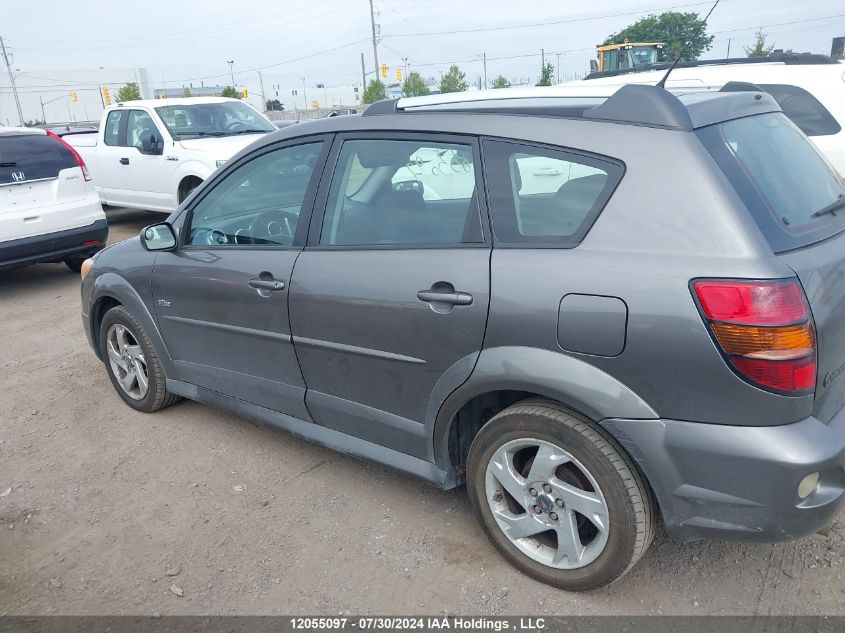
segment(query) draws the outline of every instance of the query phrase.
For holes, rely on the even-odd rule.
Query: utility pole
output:
[[[730,59],[730,52],[731,42],[732,38],[728,38],[728,43],[727,50],[726,59]]]
[[[13,74],[2,37],[0,37],[0,46],[7,70],[9,75],[10,83],[16,104],[21,126],[25,126],[25,123],[21,108],[20,102]]]
[[[225,63],[229,64],[230,68],[231,78],[231,85],[234,90],[235,87],[235,83],[234,79],[233,68],[234,60],[229,60]]]
[[[484,90],[488,89],[487,65],[486,53],[485,51],[482,55],[483,59],[483,76]]]
[[[306,77],[302,77],[303,91],[304,100],[305,104],[304,109],[307,110],[308,108],[307,94],[306,87]]]
[[[258,69],[252,69],[256,71],[259,77],[261,89],[262,99],[262,111],[266,113],[267,109],[266,103],[267,103],[265,91],[263,81],[263,77],[261,71]]]
[[[545,69],[545,60],[544,49],[541,48],[541,68],[544,69]]]
[[[374,59],[375,69],[375,75],[378,79],[379,67],[377,45],[376,27],[375,20],[375,16],[373,4],[373,0],[369,0],[370,8],[371,19],[372,39]]]
[[[363,91],[366,90],[367,85],[366,82],[365,58],[363,51],[361,53],[361,60],[362,82],[362,91],[361,95],[363,99]]]
[[[560,84],[560,58],[562,53],[560,52],[556,52],[557,60],[557,67],[556,65],[557,73],[557,83]]]

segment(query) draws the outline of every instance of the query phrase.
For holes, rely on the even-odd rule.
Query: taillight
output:
[[[68,150],[69,150],[74,157],[83,174],[84,180],[89,182],[91,179],[85,161],[75,148],[62,138],[51,131],[47,130],[47,135],[53,138],[61,144]]]
[[[802,288],[796,279],[765,281],[711,280],[694,281],[693,286],[701,311],[714,339],[729,362],[739,375],[756,386],[787,395],[802,395],[814,392],[816,381],[816,345],[811,313]]]

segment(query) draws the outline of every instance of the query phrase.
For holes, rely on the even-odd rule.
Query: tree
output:
[[[277,99],[268,100],[266,102],[265,107],[266,111],[284,111],[284,105]]]
[[[712,47],[714,36],[707,34],[704,21],[694,12],[685,13],[670,11],[657,15],[649,15],[637,21],[615,34],[610,35],[603,44],[620,44],[627,40],[631,42],[663,42],[666,46],[658,53],[661,61],[673,60],[681,54],[687,42],[690,44],[681,57],[682,61],[694,61],[705,51]]]
[[[231,86],[225,86],[222,91],[221,94],[222,97],[241,99],[241,93]]]
[[[536,85],[537,86],[551,86],[553,82],[554,74],[554,65],[548,62],[541,69],[541,73],[540,78]]]
[[[128,82],[118,91],[117,98],[118,102],[123,102],[136,100],[140,100],[141,96],[139,88],[136,82]]]
[[[370,104],[380,100],[386,99],[386,92],[384,84],[379,79],[372,79],[363,92],[362,100],[364,104]]]
[[[402,87],[403,94],[407,97],[418,96],[424,96],[430,94],[428,87],[422,77],[418,72],[410,72],[404,81]]]
[[[192,96],[191,92],[189,87],[185,86],[183,86],[183,97],[188,98]]]
[[[468,86],[467,82],[465,80],[465,73],[461,72],[458,66],[453,64],[450,67],[448,72],[441,77],[440,92],[444,93],[461,92],[466,90]]]
[[[762,57],[766,57],[770,55],[774,49],[774,45],[766,46],[766,35],[761,28],[755,33],[756,41],[754,46],[744,48],[746,54],[748,58]]]
[[[494,89],[510,88],[511,84],[507,78],[503,75],[499,75],[493,80],[492,87]]]

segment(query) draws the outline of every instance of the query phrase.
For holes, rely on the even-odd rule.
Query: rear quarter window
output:
[[[830,237],[845,229],[845,205],[839,210],[829,210],[830,206],[845,197],[845,185],[809,139],[783,113],[769,113],[728,121],[699,129],[696,133],[737,192],[774,251],[781,252],[805,246]]]
[[[75,158],[69,150],[53,138],[42,134],[24,134],[20,135],[0,135],[0,185],[50,178],[56,178],[61,170],[78,167]]]
[[[506,141],[485,140],[483,144],[484,159],[494,234],[497,242],[505,244],[531,244],[564,247],[573,247],[581,241],[606,203],[621,178],[623,171],[622,165],[607,159],[584,155],[571,151]]]

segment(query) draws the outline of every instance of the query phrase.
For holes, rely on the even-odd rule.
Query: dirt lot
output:
[[[306,613],[643,614],[845,614],[845,529],[793,543],[770,545],[715,543],[678,544],[660,537],[632,573],[609,589],[588,595],[559,592],[525,578],[506,564],[483,537],[468,509],[463,490],[440,492],[409,477],[317,447],[221,411],[186,401],[153,416],[135,412],[122,403],[89,348],[79,322],[79,278],[59,265],[40,265],[0,274],[0,614],[261,614]],[[123,211],[110,213],[112,241],[129,237],[157,216]]]

